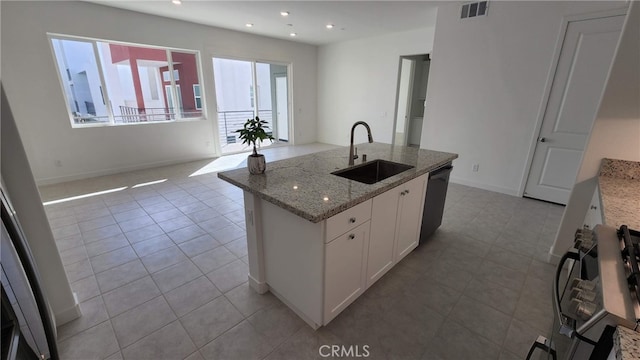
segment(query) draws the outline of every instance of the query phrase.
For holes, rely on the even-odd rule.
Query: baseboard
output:
[[[299,310],[285,298],[275,291],[273,289],[269,289],[270,292],[277,298],[286,305],[291,310],[297,315],[314,330],[316,330],[322,325],[317,323],[308,317],[301,311]]]
[[[266,282],[260,282],[258,281],[249,274],[248,277],[249,284],[251,288],[255,290],[257,293],[262,294],[267,293],[265,292],[269,291],[269,287]]]
[[[69,181],[79,180],[96,177],[115,174],[130,171],[147,169],[157,167],[173,165],[187,162],[211,159],[216,158],[212,156],[199,156],[197,157],[190,157],[165,161],[152,162],[130,166],[119,167],[115,168],[105,169],[83,173],[38,179],[36,181],[37,186],[42,186],[56,184]]]
[[[554,248],[550,248],[549,253],[547,257],[547,262],[550,264],[555,265],[559,264],[560,260],[562,257],[562,255],[557,255],[552,252],[552,249]]]
[[[80,306],[76,298],[76,304],[73,306],[62,311],[58,312],[54,314],[55,320],[55,326],[58,327],[78,318],[82,315],[81,311]],[[75,293],[74,296],[75,299]]]
[[[451,176],[450,178],[450,182],[458,184],[472,187],[486,190],[505,194],[513,196],[519,196],[517,189],[513,189],[509,188],[495,186],[487,184],[475,182],[460,178],[459,177]]]

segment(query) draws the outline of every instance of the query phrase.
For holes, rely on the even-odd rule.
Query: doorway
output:
[[[561,204],[567,203],[577,175],[593,123],[597,114],[600,98],[605,85],[624,20],[624,16],[609,16],[605,17],[569,21],[566,28],[553,78],[524,192],[524,196]]]
[[[267,133],[273,136],[274,141],[266,140],[257,145],[261,147],[266,147],[279,142],[290,142],[289,92],[288,88],[289,78],[287,65],[250,61],[219,58],[213,58],[214,78],[217,107],[219,140],[222,154],[227,154],[245,151],[249,149],[249,145],[243,144],[236,131],[242,128],[247,119],[257,116],[262,120],[267,122]]]
[[[181,92],[180,85],[176,85],[176,93],[174,97],[171,85],[165,85],[165,91],[167,99],[168,114],[170,114],[170,119],[175,119],[177,113],[183,109]],[[177,99],[177,107],[174,103],[174,99]]]
[[[396,115],[395,115],[392,139],[394,145],[420,147],[421,134],[424,118],[426,95],[430,63],[430,58],[428,54],[423,55],[401,56],[397,95]]]
[[[287,80],[286,76],[276,76],[276,85],[275,89],[276,91],[275,102],[276,124],[275,129],[278,137],[278,141],[288,142],[289,138],[288,123],[289,123],[288,108],[288,99]]]

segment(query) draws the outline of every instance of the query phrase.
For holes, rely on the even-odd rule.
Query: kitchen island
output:
[[[428,173],[446,165],[457,158],[456,154],[377,143],[356,145],[361,157],[366,154],[369,162],[380,159],[408,165],[412,168],[372,184],[367,184],[333,175],[336,170],[347,168],[349,148],[341,148],[269,163],[264,174],[251,176],[246,168],[219,173],[220,178],[243,189],[244,195],[249,265],[249,284],[259,293],[270,291],[285,303],[313,328],[327,324],[371,285],[418,245]],[[361,163],[358,158],[355,166]]]

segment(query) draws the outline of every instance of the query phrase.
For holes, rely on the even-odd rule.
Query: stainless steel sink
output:
[[[368,184],[373,184],[380,181],[415,167],[409,165],[383,160],[374,160],[364,164],[351,167],[333,172],[331,174],[352,180]]]

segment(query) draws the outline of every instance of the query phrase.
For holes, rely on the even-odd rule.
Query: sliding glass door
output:
[[[259,116],[261,120],[267,121],[268,133],[272,134],[276,142],[289,142],[288,72],[287,66],[267,63],[217,58],[213,58],[214,73],[218,115],[218,123],[222,153],[229,153],[248,150],[247,146],[242,144],[236,131],[241,128],[247,119]],[[264,147],[273,144],[269,141],[263,141],[260,146]]]

